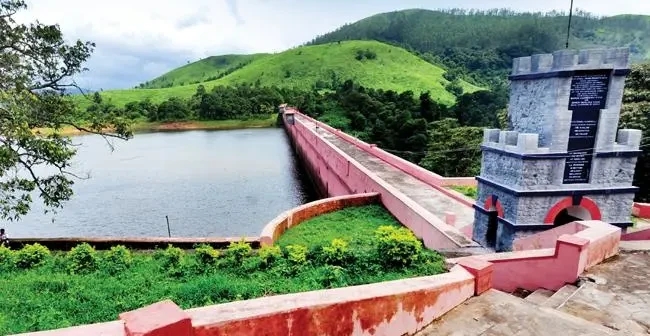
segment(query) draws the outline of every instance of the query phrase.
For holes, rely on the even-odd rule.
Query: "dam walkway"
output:
[[[434,185],[431,181],[424,181],[405,170],[404,165],[413,170],[413,164],[387,153],[376,147],[364,143],[357,139],[304,115],[297,111],[291,110],[295,117],[294,124],[304,126],[309,132],[318,136],[318,140],[336,148],[368,171],[372,173],[374,178],[391,187],[391,192],[399,195],[409,205],[422,215],[426,222],[419,230],[409,226],[409,215],[401,216],[388,206],[389,211],[403,223],[408,226],[416,233],[429,230],[440,231],[454,242],[458,249],[469,254],[484,253],[490,252],[471,240],[472,225],[474,218],[473,200],[443,186]],[[454,248],[445,248],[435,247],[439,250],[446,250],[451,253],[456,252]],[[330,196],[335,196],[336,192],[329,191]],[[430,173],[433,180],[438,175]],[[390,155],[390,162],[384,158]],[[383,158],[373,152],[382,154]],[[336,166],[331,168],[336,171]],[[382,190],[372,190],[378,192]]]

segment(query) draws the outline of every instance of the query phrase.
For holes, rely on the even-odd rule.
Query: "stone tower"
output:
[[[623,228],[631,226],[630,213],[636,189],[632,183],[641,137],[640,130],[618,130],[625,78],[629,71],[629,50],[625,48],[574,51],[566,50],[514,59],[512,71],[509,108],[508,112],[512,130],[485,129],[482,149],[482,164],[478,184],[478,199],[476,205],[473,239],[485,246],[494,246],[497,251],[511,250],[513,239],[578,220],[602,220]]]

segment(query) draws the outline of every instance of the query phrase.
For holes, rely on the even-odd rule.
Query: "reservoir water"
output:
[[[258,236],[264,225],[283,211],[315,199],[314,192],[291,147],[288,137],[281,128],[218,131],[191,131],[136,134],[130,141],[111,140],[115,148],[112,152],[104,139],[94,135],[74,137],[73,141],[79,146],[72,171],[90,178],[75,181],[74,196],[55,214],[45,214],[39,201],[34,202],[32,211],[17,222],[5,222],[0,225],[6,228],[10,237],[74,237],[87,236],[138,237],[144,236],[167,237],[167,228],[165,216],[169,217],[172,237],[189,237]]]

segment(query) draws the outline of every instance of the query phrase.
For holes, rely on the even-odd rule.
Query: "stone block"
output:
[[[476,258],[470,257],[466,257],[458,260],[457,264],[461,266],[474,276],[475,280],[475,295],[479,295],[487,291],[492,288],[493,268],[493,264],[487,261]]]
[[[617,68],[627,68],[629,65],[629,57],[630,49],[626,47],[620,48],[614,48],[608,49],[605,58],[605,63],[612,64]]]
[[[127,336],[192,336],[192,323],[189,315],[170,300],[165,300],[142,308],[120,314],[118,318],[124,322]]]
[[[498,129],[484,129],[484,133],[483,142],[484,144],[489,143],[495,143],[499,142],[499,138],[500,130]]]
[[[530,56],[528,57],[523,57],[515,58],[513,61],[513,68],[512,73],[513,75],[524,74],[529,73],[531,70],[531,58]]]
[[[642,135],[642,131],[634,129],[623,129],[618,131],[618,136],[617,143],[621,145],[627,146],[633,149],[638,149],[641,143]]]
[[[605,60],[607,51],[604,49],[590,49],[586,50],[582,50],[579,52],[579,56],[578,65],[587,65],[595,67],[603,64]]]
[[[573,69],[578,62],[578,52],[575,50],[561,50],[553,53],[553,70],[566,70]]]
[[[523,153],[526,152],[536,151],[538,148],[539,136],[538,134],[524,133],[519,133],[517,141],[517,147],[518,151]]]
[[[546,72],[550,70],[553,64],[553,54],[539,54],[531,56],[531,72]]]

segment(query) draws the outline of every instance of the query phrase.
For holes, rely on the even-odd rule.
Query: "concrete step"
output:
[[[626,334],[579,318],[554,309],[542,307],[524,299],[492,289],[481,295],[470,299],[452,310],[415,335],[422,336],[464,336],[499,335],[574,336],[581,336],[626,335]]]
[[[580,287],[558,310],[562,312],[567,313],[588,321],[602,325],[612,329],[641,334],[650,334],[650,301],[646,301],[650,297],[650,287],[645,290],[637,290],[637,293],[619,293],[613,292],[608,289],[606,284],[601,285],[591,282],[587,282]]]
[[[541,305],[549,299],[555,292],[553,291],[548,290],[544,289],[538,289],[526,297],[525,300],[536,304]]]
[[[544,302],[541,305],[545,307],[554,308],[554,309],[560,307],[577,289],[577,287],[572,285],[565,285],[552,295]]]

